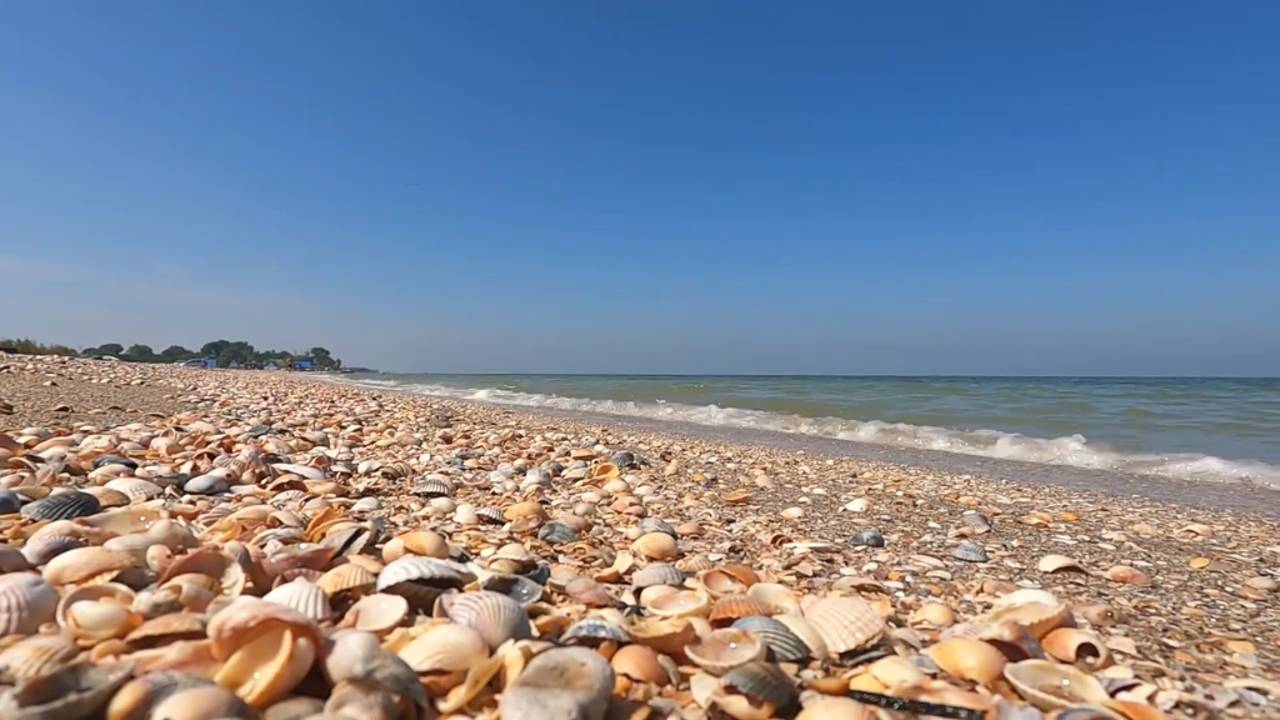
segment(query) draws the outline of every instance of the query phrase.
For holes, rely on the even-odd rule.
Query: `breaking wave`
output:
[[[714,405],[694,405],[661,401],[645,402],[570,397],[522,392],[499,388],[470,388],[367,378],[344,379],[340,382],[374,388],[399,390],[424,395],[506,405],[619,415],[702,425],[773,431],[1039,463],[1164,476],[1196,481],[1249,482],[1280,489],[1280,467],[1257,461],[1236,460],[1191,453],[1136,453],[1120,451],[1092,442],[1078,434],[1054,438],[1041,438],[990,429],[966,430],[874,420],[865,421],[828,417],[812,417]]]

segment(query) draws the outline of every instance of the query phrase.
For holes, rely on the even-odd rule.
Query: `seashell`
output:
[[[32,520],[53,520],[77,518],[97,514],[102,509],[98,499],[88,493],[72,490],[67,492],[53,493],[42,499],[23,506],[20,511],[21,515]]]
[[[767,615],[774,611],[773,606],[755,598],[745,595],[732,595],[720,598],[711,607],[708,619],[713,627],[722,627],[730,625],[738,619],[755,615]]]
[[[214,678],[219,685],[233,691],[246,702],[258,708],[266,707],[284,695],[301,681],[314,663],[316,651],[314,637],[289,625],[263,622],[255,633],[228,656]],[[229,610],[224,610],[211,620],[209,630],[211,638],[215,636],[214,625]],[[216,657],[218,644],[216,639],[213,646]]]
[[[149,673],[130,680],[121,687],[111,699],[106,711],[106,720],[146,720],[152,717],[153,708],[170,696],[183,690],[198,687],[218,687],[211,680],[204,678],[176,672],[163,671]]]
[[[503,525],[507,522],[501,511],[496,508],[488,507],[478,508],[475,513],[480,522],[493,525]]]
[[[429,701],[417,674],[398,656],[381,648],[377,636],[370,633],[351,630],[341,630],[333,636],[332,645],[324,662],[324,670],[331,683],[337,686],[347,683],[363,683],[391,693],[424,710]]]
[[[162,487],[148,480],[136,477],[117,477],[107,482],[104,487],[123,493],[134,503],[142,503],[161,496],[164,492]]]
[[[451,623],[447,623],[431,628],[397,650],[397,655],[417,673],[451,673],[463,671],[489,657],[489,646],[479,632],[472,627]]]
[[[126,636],[125,640],[132,648],[139,649],[153,647],[181,640],[198,640],[204,638],[206,633],[206,623],[203,615],[189,612],[173,612],[145,621]]]
[[[19,512],[22,503],[22,499],[19,495],[8,488],[0,487],[0,515],[5,515]]]
[[[44,579],[52,585],[66,585],[84,583],[107,582],[125,569],[136,566],[134,558],[126,553],[115,552],[96,546],[91,546],[69,550],[58,555],[47,563],[42,572]]]
[[[789,676],[777,666],[763,661],[755,661],[737,667],[722,677],[720,687],[713,696],[715,703],[723,710],[738,719],[755,717],[770,718],[776,713],[784,713],[796,701],[796,690]],[[751,708],[758,708],[763,714],[750,713]],[[749,697],[750,702],[742,702]],[[743,696],[735,700],[735,696]]]
[[[47,675],[57,670],[81,652],[73,637],[67,633],[39,634],[26,637],[0,651],[0,678],[8,682],[16,682]]]
[[[493,574],[483,580],[480,584],[480,589],[498,592],[511,598],[522,605],[527,605],[539,601],[543,594],[543,586],[527,577],[519,575]]]
[[[401,716],[401,709],[395,694],[373,681],[354,680],[339,682],[333,687],[324,703],[322,713],[315,717],[321,717],[327,720],[394,720]]]
[[[994,623],[1006,621],[1014,622],[1025,626],[1039,639],[1055,628],[1073,624],[1070,609],[1049,592],[1031,589],[1020,589],[1007,594],[997,599],[991,611],[984,616],[985,620]]]
[[[412,492],[416,495],[429,498],[438,497],[449,497],[452,493],[452,489],[449,484],[439,479],[431,478],[427,478],[414,485]]]
[[[303,696],[293,696],[277,702],[264,711],[262,715],[262,720],[307,720],[316,716],[322,716],[325,704],[321,699]]]
[[[1108,627],[1115,624],[1120,621],[1119,613],[1111,606],[1103,604],[1076,606],[1075,611],[1091,625],[1095,627]]]
[[[583,604],[589,607],[611,607],[617,605],[618,601],[600,584],[590,578],[578,577],[570,580],[564,586],[564,594],[575,602]]]
[[[353,604],[339,624],[343,628],[349,628],[381,634],[388,632],[409,618],[410,608],[408,601],[403,596],[379,593],[365,596]]]
[[[316,584],[300,578],[278,586],[263,596],[263,600],[280,604],[290,608],[312,621],[318,622],[327,618],[332,613],[326,593]]]
[[[923,625],[938,628],[945,628],[955,623],[955,613],[947,604],[933,602],[929,602],[923,604],[910,614],[909,623],[914,626]]]
[[[653,649],[661,653],[675,657],[682,657],[686,646],[695,640],[698,634],[695,622],[685,616],[678,618],[651,618],[642,620],[629,626],[627,630],[633,642]]]
[[[593,466],[590,472],[590,478],[593,480],[602,480],[606,481],[615,479],[620,476],[620,469],[615,465],[608,462],[604,462]]]
[[[1058,660],[1076,665],[1092,671],[1100,670],[1111,665],[1110,652],[1102,640],[1092,632],[1071,628],[1058,628],[1041,638],[1040,643],[1045,652]]]
[[[743,664],[763,658],[766,650],[766,644],[746,630],[734,628],[721,628],[713,631],[685,648],[685,652],[689,660],[708,673],[719,676]]]
[[[126,506],[130,504],[131,498],[122,492],[105,487],[99,486],[87,487],[83,491],[97,499],[101,508],[108,508]]]
[[[123,637],[142,623],[142,617],[131,609],[135,594],[128,587],[114,583],[83,586],[63,596],[56,612],[57,623],[79,640],[90,644],[113,638]]]
[[[714,598],[730,595],[741,595],[747,592],[750,583],[744,582],[734,573],[723,567],[718,567],[699,573],[698,578],[702,587]]]
[[[37,567],[45,564],[57,556],[69,550],[85,546],[85,541],[76,536],[49,533],[34,536],[23,546],[21,553],[32,567]]]
[[[348,562],[330,569],[320,576],[316,583],[323,592],[331,597],[343,592],[358,590],[365,591],[374,589],[378,575],[373,570],[361,564]]]
[[[209,618],[206,635],[212,642],[211,650],[214,657],[221,660],[226,659],[248,643],[266,634],[285,629],[293,631],[296,637],[310,638],[314,648],[316,629],[312,622],[292,608],[251,596],[240,596],[232,600]]]
[[[7,692],[0,692],[0,716],[8,720],[50,720],[59,719],[74,720],[91,716],[98,712],[130,675],[131,666],[121,664],[80,662],[65,666],[52,673],[30,680]]]
[[[799,600],[791,590],[785,586],[775,583],[755,583],[747,591],[748,596],[768,604],[773,608],[772,614],[784,613],[795,615],[801,615],[801,609]]]
[[[216,548],[202,547],[174,559],[160,576],[158,583],[163,586],[181,575],[201,575],[213,581],[209,586],[212,590],[225,595],[234,597],[242,593],[247,582],[246,574],[244,568],[226,553]]]
[[[31,565],[19,549],[5,545],[0,544],[0,574],[14,572],[21,572],[31,570]]]
[[[784,625],[794,634],[803,641],[809,649],[810,656],[816,659],[823,659],[829,657],[830,652],[823,637],[813,625],[801,615],[779,614],[772,617]]]
[[[980,626],[975,638],[983,641],[998,649],[1009,661],[1018,661],[1030,658],[1043,658],[1043,652],[1038,640],[1026,626],[1008,621]]]
[[[976,639],[957,637],[943,640],[927,649],[926,654],[945,672],[955,677],[986,685],[1000,677],[1006,663],[1006,657],[988,643]]]
[[[1039,659],[1029,659],[1007,665],[1004,670],[1004,676],[1019,695],[1036,707],[1045,711],[1067,708],[1078,705],[1103,705],[1110,699],[1102,685],[1091,676],[1074,667]]]
[[[540,502],[533,501],[524,501],[509,506],[501,512],[506,521],[514,521],[529,517],[535,517],[543,520],[547,519],[547,514],[545,509]]]
[[[200,685],[175,691],[166,698],[155,705],[150,717],[167,720],[256,720],[259,714],[244,701],[228,690],[216,685]]]
[[[982,545],[969,541],[963,541],[953,549],[951,553],[952,557],[966,562],[979,563],[984,563],[989,561],[989,556],[986,550]]]
[[[0,636],[15,634],[32,634],[43,624],[54,619],[59,600],[58,592],[38,574],[27,572],[17,572],[0,575]]]
[[[499,593],[483,590],[441,596],[438,604],[441,611],[454,622],[474,628],[489,644],[492,649],[511,639],[524,639],[531,636],[531,630],[525,610],[520,604],[508,597]]]
[[[863,649],[878,640],[884,632],[885,627],[883,619],[866,601],[856,597],[827,597],[816,600],[804,610],[804,617],[821,637],[831,655],[837,656],[843,653]]]
[[[891,689],[914,685],[924,680],[924,675],[913,662],[901,656],[891,655],[872,662],[867,668],[867,672],[887,689]]]
[[[885,540],[883,535],[879,530],[873,529],[865,529],[855,533],[848,541],[850,545],[862,547],[872,547],[879,548],[885,546]]]
[[[1152,582],[1147,574],[1135,568],[1125,565],[1116,565],[1106,571],[1105,576],[1108,580],[1119,583],[1143,587],[1151,586]]]
[[[603,642],[612,642],[622,645],[630,641],[630,637],[626,630],[612,622],[598,618],[588,617],[578,621],[571,626],[561,635],[560,640],[569,644],[578,644],[597,645]]]
[[[651,532],[640,536],[631,546],[631,550],[637,555],[651,560],[668,561],[675,559],[679,554],[677,542],[672,536],[661,532]]]
[[[772,658],[782,662],[803,662],[810,657],[810,647],[783,623],[770,617],[757,615],[740,618],[733,623],[732,627],[748,632],[763,642]]]
[[[651,563],[632,574],[632,587],[638,590],[657,585],[667,585],[675,587],[682,585],[685,579],[685,573],[673,565],[666,563]]]
[[[538,539],[553,545],[561,545],[571,543],[577,541],[579,537],[578,531],[566,524],[561,522],[549,522],[540,527],[537,535]]]
[[[708,596],[696,591],[678,591],[668,593],[654,599],[645,605],[645,609],[653,615],[666,618],[694,616],[704,616],[709,612],[710,606]]]
[[[615,680],[615,673],[607,662],[593,651],[583,648],[553,648],[534,657],[514,681],[504,689],[499,707],[499,720],[543,720],[549,718],[572,718],[576,720],[602,720],[608,707]]]
[[[1077,561],[1064,555],[1056,554],[1049,554],[1040,558],[1037,564],[1038,570],[1043,573],[1053,573],[1063,571],[1088,572]]]
[[[671,675],[661,662],[660,657],[653,649],[642,645],[627,645],[618,649],[611,658],[610,664],[615,674],[641,682],[653,683],[662,686],[668,685],[673,681]]]
[[[803,708],[794,720],[871,720],[875,717],[873,708],[849,698],[819,695],[804,704]]]
[[[430,608],[441,593],[448,589],[457,589],[474,580],[474,576],[463,571],[457,564],[444,560],[413,555],[406,555],[388,564],[379,574],[375,587],[378,592],[386,592],[404,596],[413,606],[423,609]]]

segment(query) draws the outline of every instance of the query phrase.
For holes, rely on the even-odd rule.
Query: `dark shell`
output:
[[[961,520],[962,525],[971,529],[980,534],[991,531],[993,527],[990,519],[986,516],[980,513],[972,511],[962,513]]]
[[[652,563],[635,572],[632,577],[632,587],[638,590],[657,585],[669,585],[677,587],[683,584],[686,576],[684,572],[675,566],[667,563]]]
[[[115,692],[130,676],[131,667],[127,665],[76,663],[44,676],[22,684],[13,690],[0,694],[0,716],[8,720],[33,720],[51,718],[64,718],[68,720],[91,717],[104,707]]]
[[[771,703],[780,711],[791,706],[797,698],[796,688],[787,673],[776,665],[762,661],[753,661],[733,669],[722,678],[721,687],[733,688],[742,694]]]
[[[952,557],[966,562],[983,563],[988,561],[989,557],[984,547],[976,543],[966,541],[959,544],[951,553]]]
[[[849,543],[854,546],[877,547],[884,547],[885,541],[881,532],[875,529],[865,529],[856,533],[850,538]]]
[[[772,657],[778,661],[787,662],[800,662],[806,660],[810,654],[809,647],[782,622],[766,616],[749,616],[736,620],[731,627],[745,631],[759,638],[767,647]]]
[[[18,512],[22,504],[22,498],[8,488],[0,488],[0,515],[9,514]]]
[[[632,452],[625,450],[621,450],[615,452],[610,455],[609,462],[619,468],[628,468],[637,464],[636,457]]]
[[[560,639],[566,643],[594,645],[606,641],[611,641],[621,644],[630,642],[630,638],[625,629],[613,623],[597,618],[585,618],[575,623],[567,629]]]
[[[538,538],[552,545],[557,545],[564,544],[576,541],[579,537],[578,532],[571,527],[559,522],[551,522],[544,525],[539,529]]]
[[[484,579],[479,585],[482,589],[500,593],[509,597],[524,605],[536,602],[542,597],[544,589],[542,585],[531,579],[518,575],[494,574]]]
[[[78,491],[71,491],[60,493],[52,494],[43,499],[24,506],[20,511],[23,516],[33,519],[45,519],[49,520],[68,519],[88,516],[100,512],[101,506],[98,500],[94,496]]]
[[[92,465],[95,469],[100,468],[106,465],[116,464],[125,466],[132,470],[138,469],[138,462],[123,456],[115,454],[107,454],[95,458]]]
[[[643,518],[639,524],[639,529],[642,533],[657,532],[664,533],[674,538],[679,539],[674,527],[662,520],[657,518]]]

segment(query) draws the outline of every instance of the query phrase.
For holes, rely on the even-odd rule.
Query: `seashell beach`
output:
[[[356,387],[298,375],[0,354],[0,680],[0,717],[9,720],[415,719],[582,720],[672,718],[1123,720],[1280,716],[1280,529],[1271,516],[1038,483],[1028,484],[627,425]]]

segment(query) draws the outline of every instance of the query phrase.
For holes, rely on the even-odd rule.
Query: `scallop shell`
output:
[[[685,648],[685,653],[690,661],[712,675],[723,675],[734,668],[749,662],[762,659],[766,651],[766,646],[764,642],[745,630],[734,628],[721,628],[713,631]]]
[[[314,643],[317,630],[312,622],[292,608],[251,596],[241,596],[234,599],[211,617],[207,626],[207,634],[212,643],[212,654],[216,659],[225,660],[240,648],[261,637],[263,628],[292,630],[297,637],[310,638]]]
[[[47,675],[61,667],[78,654],[80,650],[73,637],[67,633],[34,635],[26,637],[0,651],[0,678],[10,681],[20,681]]]
[[[539,530],[537,535],[538,539],[552,545],[561,545],[573,542],[577,540],[579,536],[578,531],[563,522],[550,522],[542,526]]]
[[[1055,628],[1072,625],[1073,621],[1069,607],[1050,593],[1042,590],[1022,589],[1007,594],[997,599],[991,611],[984,616],[985,620],[993,623],[1006,621],[1013,622],[1026,626],[1037,638],[1043,637]]]
[[[151,481],[135,477],[118,477],[106,482],[105,487],[122,493],[128,497],[135,503],[145,502],[163,495],[163,488]]]
[[[409,617],[410,607],[406,599],[398,595],[378,593],[366,596],[354,603],[338,625],[343,628],[350,628],[382,634],[388,632]]]
[[[796,690],[789,676],[776,665],[761,661],[755,661],[740,666],[732,670],[722,677],[720,689],[716,691],[715,702],[728,712],[737,716],[734,712],[735,704],[731,697],[735,695],[744,695],[754,699],[753,705],[763,704],[771,709],[763,717],[772,717],[773,710],[781,711],[795,703]]]
[[[489,657],[489,646],[479,632],[472,627],[451,623],[446,623],[429,629],[398,650],[396,654],[418,673],[444,672],[448,673],[464,671]]]
[[[715,568],[699,573],[698,579],[703,589],[714,598],[744,594],[748,588],[748,584],[743,582],[734,574],[723,568]]]
[[[638,590],[657,585],[668,585],[677,587],[683,584],[686,576],[684,572],[673,565],[666,563],[652,563],[634,572],[632,579],[632,587]]]
[[[316,584],[300,578],[278,586],[263,596],[263,600],[280,604],[293,609],[304,617],[316,622],[326,619],[332,613],[326,593]]]
[[[381,592],[402,583],[415,583],[433,586],[441,589],[461,587],[475,578],[467,576],[456,564],[433,558],[413,555],[400,558],[388,564],[377,577],[376,589]]]
[[[440,534],[425,530],[419,530],[402,534],[396,538],[402,543],[405,551],[410,554],[443,559],[449,557],[449,548],[447,542]]]
[[[578,621],[571,626],[561,635],[560,640],[569,644],[589,644],[593,645],[608,641],[621,645],[630,641],[630,636],[624,628],[612,622],[598,618],[588,617]]]
[[[74,490],[68,492],[55,493],[36,501],[23,506],[20,511],[21,515],[33,520],[48,520],[69,519],[98,514],[102,508],[97,498],[89,494]]]
[[[1078,705],[1101,705],[1109,700],[1109,696],[1101,684],[1091,676],[1074,667],[1038,659],[1030,659],[1007,665],[1003,674],[1019,695],[1038,708],[1045,711],[1067,708]]]
[[[748,632],[762,641],[774,660],[785,662],[803,662],[809,658],[811,651],[807,644],[782,622],[766,616],[746,616],[735,621],[731,627]]]
[[[713,627],[729,626],[738,619],[755,615],[767,615],[775,610],[769,603],[744,595],[731,595],[722,597],[712,605],[708,619]]]
[[[661,532],[649,532],[636,539],[630,549],[637,555],[651,560],[668,561],[675,559],[679,553],[677,542],[672,536]]]
[[[488,507],[476,509],[476,515],[481,522],[494,525],[502,525],[506,523],[505,519],[502,512],[496,508]]]
[[[50,534],[40,534],[31,538],[22,548],[21,553],[31,566],[36,567],[43,565],[64,552],[85,546],[85,541],[75,536],[49,533]]]
[[[449,497],[452,493],[452,489],[449,484],[441,480],[432,478],[427,478],[415,485],[412,492],[416,495],[427,497]]]
[[[84,718],[94,714],[105,705],[110,697],[128,678],[131,671],[130,666],[110,663],[96,664],[82,662],[66,666],[54,672],[26,682],[11,691],[0,693],[0,716],[8,720],[49,720],[55,718]]]
[[[884,620],[866,601],[856,597],[826,597],[817,600],[805,609],[804,616],[822,638],[832,656],[865,648],[879,639],[885,630]]]
[[[333,596],[343,592],[355,590],[373,590],[377,580],[377,573],[361,564],[348,562],[337,566],[325,572],[316,582],[320,589],[329,596]]]
[[[1041,646],[1046,653],[1061,661],[1074,664],[1092,671],[1103,669],[1111,665],[1110,652],[1101,638],[1091,632],[1070,628],[1059,628],[1050,632],[1040,640]]]
[[[685,617],[679,618],[655,618],[645,619],[630,625],[627,629],[632,641],[673,657],[683,657],[684,648],[698,636],[696,620]]]
[[[793,633],[802,640],[809,649],[811,657],[818,659],[823,659],[829,656],[830,652],[823,637],[813,625],[801,615],[784,614],[773,615],[773,618],[783,624]]]
[[[499,708],[499,720],[543,720],[547,718],[577,718],[581,720],[599,720],[605,716],[615,682],[615,674],[608,663],[596,653],[586,648],[553,648],[534,657],[511,685],[504,689]]]
[[[957,637],[944,640],[928,648],[926,653],[940,669],[952,676],[984,685],[988,684],[1000,677],[1006,662],[1004,655],[990,644],[974,639]]]
[[[59,600],[58,592],[38,574],[27,572],[0,574],[0,636],[12,634],[30,634],[35,632],[41,625],[54,619]]]
[[[445,595],[439,599],[439,609],[454,622],[474,628],[493,649],[509,639],[523,639],[531,636],[531,629],[526,612],[520,604],[508,597],[499,593],[481,590],[479,591]]]
[[[710,606],[709,599],[701,592],[688,590],[671,592],[660,596],[645,605],[645,609],[653,615],[667,618],[693,616],[704,616],[708,613]]]

